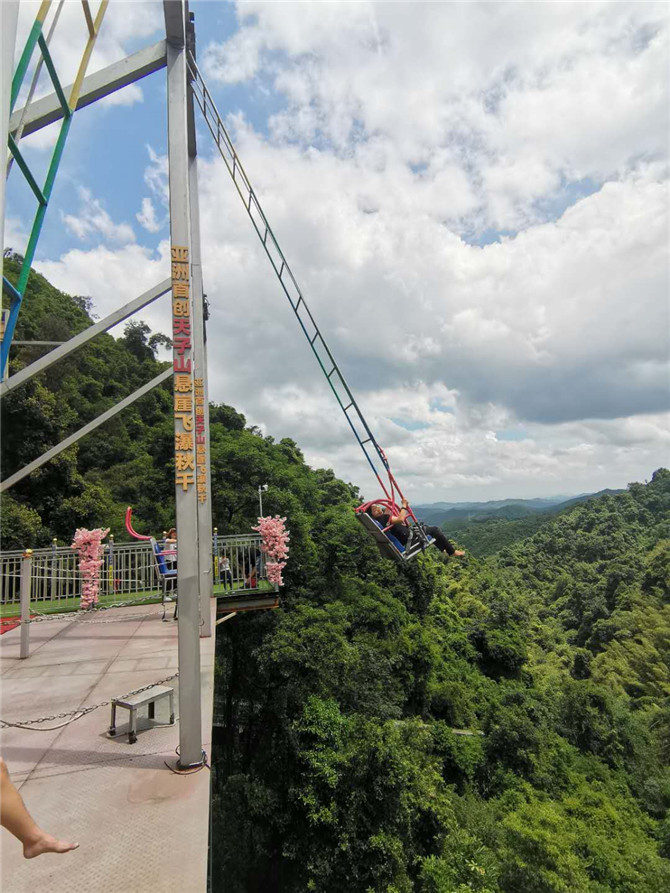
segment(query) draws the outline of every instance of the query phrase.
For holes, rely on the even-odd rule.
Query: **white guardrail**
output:
[[[112,596],[121,600],[130,600],[139,595],[148,596],[155,591],[157,595],[161,592],[150,541],[138,541],[118,544],[111,540],[103,545],[103,563],[100,573],[99,597]],[[78,566],[78,555],[73,548],[54,545],[50,547],[32,550],[30,602],[58,604],[68,599],[80,598],[82,581]],[[244,587],[254,569],[256,581],[267,580],[265,556],[261,551],[261,538],[258,534],[223,536],[215,534],[212,541],[212,570],[214,583],[237,589]],[[21,575],[24,550],[0,552],[0,605],[5,606],[20,604]]]

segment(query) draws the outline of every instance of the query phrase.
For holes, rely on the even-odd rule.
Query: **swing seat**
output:
[[[382,557],[407,562],[423,551],[426,547],[434,542],[433,538],[426,534],[425,540],[420,536],[411,536],[407,546],[403,546],[390,530],[385,532],[381,524],[365,511],[356,512],[356,516],[359,522],[375,541]]]

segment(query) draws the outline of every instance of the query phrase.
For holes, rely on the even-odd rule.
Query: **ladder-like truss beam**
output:
[[[375,453],[390,476],[390,470],[384,452],[377,442],[308,306],[243,167],[221,117],[192,56],[188,62],[191,78],[191,91],[221,155],[258,237],[301,328],[322,371],[365,457],[385,493],[386,488],[375,466]],[[374,450],[367,447],[370,442]]]
[[[4,492],[15,484],[91,432],[150,391],[155,387],[167,380],[173,375],[173,371],[170,367],[89,423],[71,435],[30,463],[0,483],[0,493]]]
[[[56,362],[62,359],[97,335],[108,330],[169,291],[171,287],[171,279],[167,278],[156,286],[134,299],[55,349],[21,370],[0,384],[0,396],[3,396],[38,373],[43,371]]]
[[[155,44],[144,48],[107,67],[84,78],[76,105],[76,109],[80,109],[100,99],[165,67],[166,63],[166,41],[162,40]],[[56,92],[30,103],[25,117],[22,135],[24,137],[62,118],[63,110]],[[24,109],[20,108],[11,115],[9,126],[10,133],[14,133],[20,124]],[[71,95],[74,85],[69,85],[63,91],[67,97]]]

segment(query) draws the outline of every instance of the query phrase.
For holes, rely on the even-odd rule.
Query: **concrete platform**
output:
[[[49,732],[0,728],[0,751],[31,814],[43,829],[60,838],[80,842],[79,850],[63,855],[45,855],[25,861],[19,842],[1,828],[0,887],[4,893],[128,893],[206,893],[209,821],[210,778],[208,768],[187,776],[175,775],[164,763],[175,766],[180,723],[168,725],[168,698],[157,704],[155,721],[139,718],[137,743],[128,744],[126,711],[117,714],[117,737],[109,737],[110,706],[102,707],[63,728]],[[150,683],[160,682],[177,671],[177,622],[161,622],[160,605],[114,609],[75,621],[38,623],[31,626],[31,657],[19,660],[19,628],[0,636],[1,718],[11,722],[51,715],[106,701]],[[210,756],[215,637],[201,639],[203,746]],[[178,678],[166,683],[178,693]]]

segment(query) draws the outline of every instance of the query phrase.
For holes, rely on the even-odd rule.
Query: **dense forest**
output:
[[[407,568],[382,560],[353,517],[356,490],[326,470],[311,470],[294,441],[265,437],[230,406],[211,406],[214,522],[222,532],[247,531],[255,516],[257,484],[268,482],[267,511],[287,515],[292,546],[280,610],[235,618],[217,629],[215,736],[212,757],[212,889],[217,893],[259,893],[267,891],[338,893],[666,893],[670,880],[670,472],[659,468],[648,483],[577,505],[504,542],[490,543],[486,556],[452,560],[429,551]],[[19,486],[2,501],[3,548],[47,543],[53,535],[68,543],[75,527],[109,525],[120,538],[124,506],[132,503],[140,530],[161,530],[173,521],[171,395],[160,387]],[[121,338],[103,336],[3,400],[3,477],[160,371],[155,338],[142,323],[133,323]],[[63,295],[34,273],[16,337],[60,340],[90,324],[88,300]],[[34,359],[37,347],[12,351],[14,370]]]

